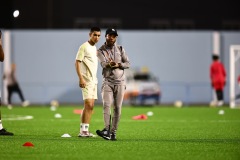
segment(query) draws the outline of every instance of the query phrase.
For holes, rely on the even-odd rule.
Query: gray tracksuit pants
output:
[[[103,107],[103,112],[104,124],[106,129],[109,129],[110,118],[111,106],[113,106],[113,113],[111,113],[112,118],[111,121],[112,121],[111,128],[111,132],[115,132],[118,128],[119,120],[120,122],[121,111],[124,94],[126,87],[125,85],[116,85],[104,84],[103,82],[102,89],[101,93],[102,92]]]

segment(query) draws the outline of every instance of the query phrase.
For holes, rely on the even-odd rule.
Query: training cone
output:
[[[82,114],[82,110],[78,109],[75,109],[74,112],[74,114]]]
[[[62,118],[62,115],[58,113],[57,113],[53,116],[56,118]]]
[[[139,114],[141,115],[133,116],[132,119],[135,120],[146,120],[148,118],[147,115],[143,114]]]
[[[65,135],[64,133],[61,137],[65,138],[72,137],[70,135],[66,133]]]
[[[23,146],[28,147],[33,147],[34,145],[30,142],[25,142],[23,145]]]

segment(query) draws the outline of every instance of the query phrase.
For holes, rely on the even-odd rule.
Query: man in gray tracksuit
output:
[[[128,57],[125,51],[122,46],[120,46],[115,43],[118,35],[116,29],[110,29],[112,28],[106,30],[106,34],[105,35],[106,41],[98,50],[97,55],[100,61],[102,68],[103,81],[101,93],[102,93],[103,107],[104,128],[102,131],[98,130],[96,132],[98,135],[107,140],[116,140],[116,133],[120,119],[121,113],[122,104],[125,90],[126,90],[125,78],[124,69],[129,68],[130,64]],[[114,114],[110,113],[112,103],[113,105],[113,113]],[[111,115],[113,116],[111,119]]]

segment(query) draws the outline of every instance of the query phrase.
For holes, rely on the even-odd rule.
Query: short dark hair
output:
[[[91,33],[95,31],[101,32],[101,29],[98,27],[92,27],[90,30]]]
[[[219,56],[217,55],[212,55],[212,59],[214,60],[218,60],[219,58]]]

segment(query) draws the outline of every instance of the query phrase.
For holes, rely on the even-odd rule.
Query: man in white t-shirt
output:
[[[97,82],[98,84],[97,76],[98,60],[97,53],[97,49],[95,45],[99,40],[101,35],[101,31],[100,28],[96,27],[92,27],[89,34],[89,40],[81,45],[77,53],[76,58],[75,64],[76,70],[79,80],[79,86],[82,90],[82,94],[84,102],[84,107],[81,115],[80,132],[78,136],[81,137],[91,137],[95,136],[93,134],[89,132],[89,126],[94,106],[95,99],[98,99],[97,94]]]

